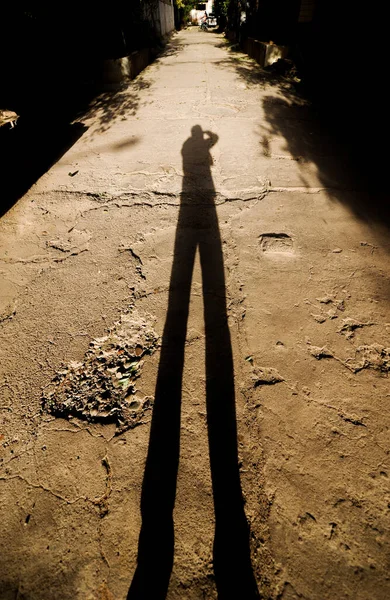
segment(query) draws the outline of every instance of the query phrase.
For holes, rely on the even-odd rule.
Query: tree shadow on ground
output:
[[[385,170],[380,158],[372,149],[372,139],[363,128],[359,133],[359,122],[351,129],[347,122],[342,120],[342,114],[335,114],[323,108],[317,109],[313,106],[293,107],[287,99],[275,104],[270,97],[263,100],[263,106],[268,126],[268,132],[264,137],[270,139],[276,136],[282,136],[286,142],[285,148],[300,165],[310,162],[315,164],[319,180],[333,198],[345,205],[361,220],[390,228],[390,202],[381,175]],[[369,111],[365,118],[370,118]]]
[[[4,215],[52,165],[56,163],[75,143],[86,131],[87,127],[81,123],[61,123],[57,124],[49,123],[41,123],[22,118],[13,129],[3,126],[0,130],[0,151],[2,155],[2,172],[0,180],[1,189],[0,204],[0,217]]]
[[[97,85],[85,85],[71,91],[51,90],[43,100],[42,91],[30,100],[26,99],[22,102],[11,98],[0,101],[4,105],[11,107],[21,116],[12,130],[8,124],[0,127],[0,152],[3,158],[1,179],[2,189],[0,204],[0,217],[9,210],[15,202],[21,198],[39,178],[53,166],[77,141],[88,130],[83,120],[91,120],[94,125],[93,135],[102,134],[118,121],[135,115],[140,105],[140,97],[152,84],[141,76],[129,84],[104,92]]]
[[[1,181],[2,191],[0,202],[0,217],[8,211],[17,200],[21,198],[38,179],[65,154],[87,129],[82,120],[92,120],[94,124],[93,136],[104,133],[117,122],[136,115],[142,101],[147,102],[145,94],[153,82],[143,74],[126,83],[107,86],[100,83],[101,64],[92,61],[86,65],[80,64],[73,74],[68,63],[64,69],[64,77],[60,80],[45,80],[46,72],[28,72],[22,83],[14,73],[3,81],[3,86],[0,96],[0,108],[15,111],[20,117],[14,130],[7,126],[0,127],[0,152],[3,157]],[[183,47],[181,40],[173,38],[165,45],[152,52],[153,59],[157,61],[161,58],[177,56]],[[129,143],[135,143],[131,140],[121,145],[122,148]],[[83,80],[86,76],[89,81]]]
[[[141,73],[136,78],[131,81],[116,84],[112,84],[112,89],[98,93],[98,87],[93,99],[88,106],[81,108],[78,114],[78,118],[92,118],[97,122],[97,126],[94,130],[94,134],[105,133],[117,120],[124,120],[131,116],[135,116],[141,104],[141,95],[143,104],[147,102],[146,92],[152,85],[152,79]],[[160,60],[171,57],[176,57],[180,52],[184,46],[181,40],[173,38],[168,43],[161,47],[152,51],[152,58],[151,62],[158,68]]]
[[[266,123],[261,124],[260,142],[264,156],[270,156],[271,138],[282,135],[286,143],[285,148],[299,165],[311,162],[316,165],[318,177],[323,187],[328,189],[332,197],[349,208],[360,219],[390,228],[390,202],[381,175],[387,171],[383,152],[375,151],[373,145],[381,126],[379,99],[365,95],[360,98],[355,89],[349,95],[345,93],[337,99],[337,87],[334,92],[335,97],[330,103],[332,81],[322,84],[329,89],[324,101],[318,92],[311,87],[310,81],[302,80],[292,61],[280,61],[268,67],[262,68],[235,46],[229,46],[229,58],[217,63],[222,67],[233,68],[248,87],[258,87],[271,93],[262,100]],[[302,168],[302,186],[307,184]],[[360,113],[361,119],[355,118]]]
[[[90,103],[88,107],[82,108],[79,112],[79,118],[94,118],[97,122],[97,126],[94,130],[94,133],[102,133],[106,131],[118,120],[124,120],[130,116],[135,116],[141,104],[141,94],[143,103],[147,102],[146,96],[146,92],[152,85],[152,79],[141,73],[133,80],[120,84],[112,85],[112,89],[97,94]],[[154,50],[152,62],[158,68],[161,60],[166,58],[178,56],[184,46],[181,40],[173,38],[166,45]]]
[[[40,177],[52,167],[77,141],[88,130],[83,120],[91,120],[95,126],[91,137],[104,133],[118,121],[135,115],[140,105],[140,97],[152,84],[139,76],[136,80],[106,92],[102,92],[100,86],[84,85],[72,91],[51,90],[42,102],[42,92],[35,97],[20,104],[11,100],[5,105],[13,107],[20,116],[15,127],[11,129],[9,125],[0,126],[0,152],[3,157],[1,178],[2,190],[0,202],[0,216],[6,213],[16,201],[20,199]],[[134,143],[130,140],[124,143]]]
[[[157,60],[158,61],[159,59],[174,56],[176,56],[181,52],[185,45],[181,39],[176,39],[178,38],[173,37],[165,47],[159,54]]]
[[[2,191],[0,199],[0,216],[6,213],[29,189],[47,171],[67,152],[88,129],[82,120],[95,117],[97,124],[97,133],[102,133],[112,125],[116,120],[135,113],[139,105],[139,93],[146,87],[141,80],[130,89],[110,92],[100,95],[95,85],[78,85],[71,89],[63,89],[53,86],[49,89],[43,88],[30,97],[0,95],[0,105],[13,109],[20,116],[14,128],[10,128],[8,124],[0,127],[0,152],[3,157],[1,179]]]
[[[217,47],[226,48],[228,52],[228,58],[217,61],[213,61],[213,64],[222,68],[226,68],[234,70],[245,83],[249,87],[253,87],[258,86],[263,89],[269,87],[273,87],[278,91],[282,93],[293,102],[301,104],[303,100],[299,85],[298,74],[292,62],[286,60],[277,68],[268,67],[262,68],[251,58],[242,52],[238,45],[231,45],[228,42],[217,44]]]
[[[135,115],[140,105],[140,98],[150,86],[152,82],[146,81],[141,74],[136,80],[103,92],[101,84],[76,82],[68,88],[64,83],[64,88],[53,85],[48,88],[47,84],[37,85],[38,90],[36,94],[6,93],[0,94],[0,107],[15,111],[20,116],[15,127],[11,129],[8,124],[0,127],[0,152],[3,158],[1,179],[2,189],[0,204],[0,217],[28,191],[30,187],[64,155],[88,129],[82,120],[93,120],[95,126],[93,134],[98,135],[105,132],[116,122]]]
[[[96,123],[94,130],[94,134],[105,133],[117,120],[126,120],[127,117],[135,116],[140,105],[141,99],[140,95],[144,93],[151,85],[151,81],[146,79],[140,74],[136,79],[130,82],[116,85],[110,90],[98,93],[86,107],[81,108],[78,112],[78,119],[94,119]]]
[[[184,144],[182,150],[184,175],[170,283],[167,315],[163,334],[148,452],[145,469],[141,500],[142,527],[139,539],[137,568],[128,595],[128,600],[162,600],[166,597],[174,559],[174,524],[173,520],[180,449],[180,424],[182,383],[187,325],[190,303],[190,293],[196,252],[199,251],[202,275],[205,329],[206,399],[209,452],[215,514],[215,533],[213,555],[215,579],[219,600],[241,599],[248,600],[259,598],[257,587],[251,565],[249,545],[249,529],[244,510],[238,463],[233,357],[227,316],[225,283],[222,246],[215,205],[215,191],[210,168],[212,160],[209,150],[217,141],[218,137],[197,125],[192,128],[192,135]]]

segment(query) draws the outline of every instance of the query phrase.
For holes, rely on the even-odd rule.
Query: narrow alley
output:
[[[0,388],[1,600],[251,600],[255,598],[293,600],[387,600],[390,596],[389,388],[390,346],[389,226],[372,196],[366,195],[346,153],[342,151],[292,77],[261,67],[226,42],[224,36],[192,27],[175,34],[161,56],[128,85],[102,95],[80,121],[80,139],[0,218]]]

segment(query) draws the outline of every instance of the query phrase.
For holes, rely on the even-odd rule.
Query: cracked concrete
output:
[[[210,398],[206,407],[205,349],[211,336],[206,311],[225,302],[234,367],[237,458],[246,518],[249,524],[251,567],[261,598],[323,600],[338,598],[387,600],[390,595],[389,560],[390,529],[388,372],[390,323],[388,269],[389,241],[385,224],[368,216],[362,219],[358,179],[346,169],[346,159],[319,122],[309,103],[287,79],[262,70],[246,56],[228,49],[222,36],[190,30],[177,34],[173,51],[162,56],[120,93],[125,107],[118,118],[110,109],[110,97],[101,98],[85,119],[86,133],[0,220],[0,390],[1,430],[0,483],[1,505],[0,536],[5,552],[0,570],[0,599],[57,600],[124,600],[136,571],[141,518],[140,503],[151,427],[149,418],[118,435],[115,422],[82,421],[77,414],[56,418],[42,407],[42,394],[58,372],[84,360],[94,340],[107,336],[122,316],[136,309],[163,341],[168,308],[172,300],[172,264],[180,261],[174,248],[178,218],[190,210],[183,227],[185,241],[197,235],[211,244],[207,231],[215,210],[223,254],[225,287],[202,280],[215,259],[212,250],[202,262],[197,252],[192,277],[182,383],[180,456],[174,513],[175,552],[167,599],[217,599],[218,580],[213,569],[215,471],[212,479],[209,456]],[[216,136],[207,170],[194,151],[190,162],[194,170],[183,166],[182,147],[196,125]],[[154,398],[162,353],[158,350],[145,358],[136,383],[141,398]],[[367,197],[365,207],[374,203],[374,196]],[[256,597],[244,591],[240,598]]]

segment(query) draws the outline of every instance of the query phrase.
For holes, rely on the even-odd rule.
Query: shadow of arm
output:
[[[209,148],[213,147],[218,141],[219,138],[218,135],[210,131],[204,131],[204,134],[209,136],[210,137],[206,140],[206,144],[207,142]]]

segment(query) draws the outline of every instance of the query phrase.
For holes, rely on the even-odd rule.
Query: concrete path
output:
[[[262,70],[245,55],[229,50],[222,36],[191,29],[176,35],[164,54],[128,86],[101,97],[83,122],[88,128],[81,138],[0,221],[1,507],[0,531],[4,551],[0,573],[0,599],[61,600],[262,598],[384,600],[389,597],[389,412],[390,326],[388,268],[388,230],[373,195],[362,195],[359,174],[350,170],[348,157],[321,125],[308,101],[297,93],[292,80]]]

